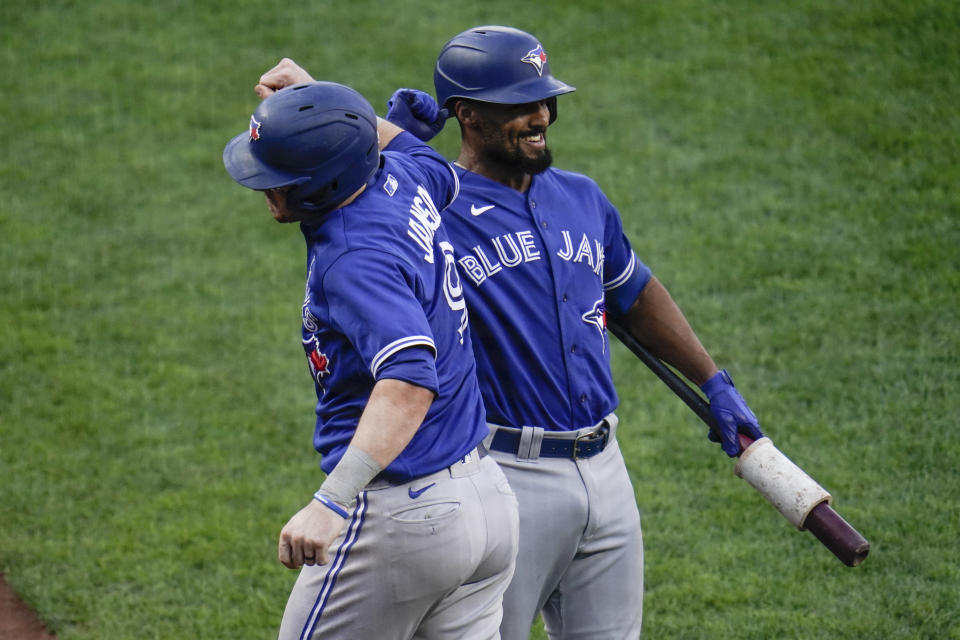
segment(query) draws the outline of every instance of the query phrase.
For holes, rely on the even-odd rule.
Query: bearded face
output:
[[[551,166],[552,155],[546,143],[546,131],[549,124],[549,110],[545,101],[515,105],[483,104],[477,106],[479,138],[477,152],[487,160],[504,167],[508,167],[518,172],[530,175],[541,173]]]

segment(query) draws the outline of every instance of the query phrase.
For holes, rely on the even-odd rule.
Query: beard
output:
[[[482,134],[482,151],[485,156],[499,164],[529,175],[535,175],[545,171],[552,165],[552,152],[546,147],[533,157],[524,153],[519,142],[509,145],[501,130],[494,126],[484,126]],[[534,135],[542,131],[528,131],[520,135]]]

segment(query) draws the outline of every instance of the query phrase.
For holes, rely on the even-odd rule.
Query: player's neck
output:
[[[527,191],[531,183],[532,178],[531,174],[520,171],[514,166],[505,165],[487,158],[482,158],[463,147],[456,163],[460,166],[470,171],[523,193]]]

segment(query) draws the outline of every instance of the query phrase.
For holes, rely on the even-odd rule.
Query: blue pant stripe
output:
[[[339,548],[322,584],[314,605],[300,635],[300,640],[309,640],[334,588],[337,577],[345,564],[350,551],[358,539],[363,525],[367,502],[366,491],[358,495],[357,505],[343,542]]]

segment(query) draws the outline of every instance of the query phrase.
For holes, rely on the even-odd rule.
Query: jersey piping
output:
[[[376,354],[371,364],[371,372],[375,378],[381,365],[393,354],[403,349],[415,346],[427,346],[434,354],[436,358],[436,346],[432,339],[428,336],[418,335],[420,336],[410,336],[396,340],[387,345]]]

